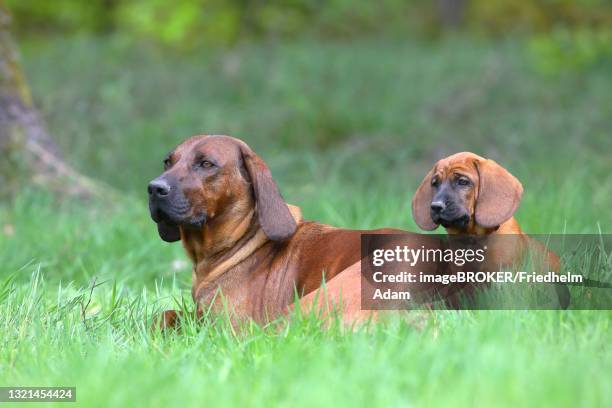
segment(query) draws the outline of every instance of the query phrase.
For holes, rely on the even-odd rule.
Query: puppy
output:
[[[413,197],[412,210],[414,220],[422,229],[430,231],[442,225],[450,235],[476,236],[485,237],[490,244],[487,253],[487,264],[482,266],[490,271],[497,270],[500,265],[512,266],[522,261],[528,250],[533,250],[541,255],[542,268],[559,272],[559,258],[538,241],[532,239],[523,233],[514,215],[519,206],[523,191],[522,183],[505,169],[492,160],[488,160],[472,153],[465,152],[450,156],[437,162],[424,178]],[[378,319],[380,311],[361,310],[362,284],[369,285],[367,281],[361,279],[361,263],[357,262],[328,282],[325,289],[314,292],[300,300],[301,310],[321,310],[325,313],[332,309],[339,312],[345,323],[360,323],[372,319]],[[570,298],[566,285],[555,285],[560,308],[567,308]],[[451,290],[445,300],[450,308],[460,308],[462,299]],[[464,298],[473,295],[476,287],[472,285],[464,285],[460,294]],[[413,241],[421,243],[423,239],[415,236]]]
[[[441,224],[449,234],[467,234],[472,235],[493,234],[522,234],[519,224],[513,216],[519,206],[523,190],[522,184],[512,174],[492,160],[488,160],[469,152],[461,152],[438,161],[425,177],[413,197],[412,206],[413,217],[418,226],[425,230],[434,230]]]
[[[441,224],[450,235],[496,236],[504,234],[509,236],[502,239],[492,240],[488,253],[490,270],[497,270],[499,265],[511,266],[519,264],[523,260],[527,250],[533,250],[541,255],[542,271],[546,270],[559,271],[560,264],[558,256],[542,244],[524,234],[514,216],[522,198],[523,188],[519,180],[493,160],[487,159],[470,152],[463,152],[449,156],[437,162],[425,177],[414,195],[412,203],[412,214],[417,225],[424,230],[435,230]],[[555,285],[561,309],[569,306],[569,291],[565,285]]]

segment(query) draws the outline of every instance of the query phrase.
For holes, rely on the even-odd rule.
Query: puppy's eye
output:
[[[211,162],[207,160],[203,160],[199,162],[199,166],[203,168],[209,168],[214,166],[215,165]]]
[[[167,169],[171,167],[172,163],[171,159],[170,158],[166,158],[163,162],[165,170],[166,169]]]
[[[470,180],[466,178],[460,178],[457,180],[457,184],[460,186],[467,186],[471,184]]]
[[[439,185],[439,179],[435,178],[433,180],[432,178],[431,185],[433,187],[438,187]]]

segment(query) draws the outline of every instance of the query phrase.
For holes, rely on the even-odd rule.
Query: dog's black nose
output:
[[[446,205],[441,201],[435,201],[431,203],[431,210],[435,213],[441,213],[446,207]]]
[[[156,179],[151,182],[148,186],[148,192],[150,197],[154,197],[161,198],[168,196],[170,190],[170,186],[165,180],[161,179]]]

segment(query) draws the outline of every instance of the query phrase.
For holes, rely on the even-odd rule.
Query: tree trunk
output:
[[[11,18],[3,0],[0,1],[0,196],[11,195],[30,181],[56,192],[67,193],[86,197],[97,194],[99,187],[97,183],[79,174],[63,160],[58,146],[47,131],[41,116],[34,107],[30,91],[18,59],[17,50],[10,34]]]

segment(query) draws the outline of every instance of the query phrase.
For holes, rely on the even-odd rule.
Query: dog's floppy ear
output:
[[[159,221],[157,225],[159,235],[162,240],[170,243],[178,241],[181,239],[180,234],[179,227],[173,224],[169,223],[165,221]]]
[[[492,160],[476,160],[475,165],[479,175],[479,189],[476,203],[475,214],[475,220],[478,225],[488,228],[496,227],[511,218],[519,206],[523,190],[522,184],[514,176],[501,166]]]
[[[266,235],[270,240],[277,241],[282,241],[292,236],[295,232],[297,227],[296,222],[291,214],[287,205],[279,193],[278,188],[272,177],[271,173],[268,167],[261,158],[257,155],[245,144],[240,144],[242,159],[253,187],[256,203],[256,209],[260,225]]]
[[[435,166],[433,167],[425,177],[415,193],[412,202],[412,211],[413,219],[420,228],[424,230],[433,230],[437,228],[438,224],[434,223],[431,217],[431,204],[433,196],[433,190],[431,184],[431,180],[434,174]]]

